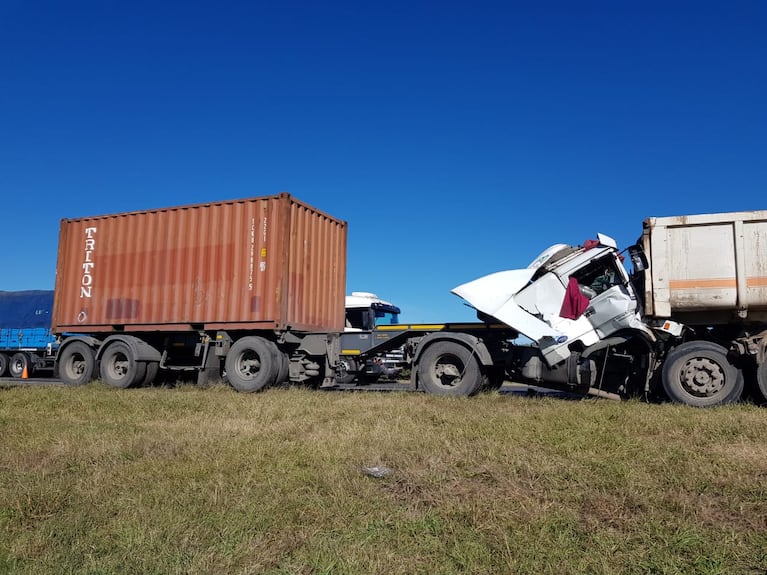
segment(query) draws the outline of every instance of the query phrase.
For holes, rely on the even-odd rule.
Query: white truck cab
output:
[[[400,308],[391,303],[379,298],[375,293],[355,291],[345,297],[346,324],[345,331],[366,331],[374,329],[378,325],[391,325],[399,323]]]
[[[547,364],[553,366],[567,359],[575,341],[584,350],[616,332],[629,328],[642,330],[653,340],[653,334],[642,321],[636,294],[621,260],[616,243],[612,238],[599,233],[597,241],[588,242],[582,247],[572,247],[558,243],[543,252],[526,268],[495,273],[456,287],[452,291],[476,309],[510,326],[537,343]]]

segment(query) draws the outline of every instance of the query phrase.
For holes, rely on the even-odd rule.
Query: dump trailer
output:
[[[53,290],[28,290],[24,291],[0,291],[0,377],[10,376],[21,379],[25,373],[29,377],[36,373],[48,373],[52,372],[58,346],[57,339],[50,329],[54,295]]]
[[[511,380],[557,389],[617,398],[663,391],[671,400],[697,406],[710,406],[739,400],[748,380],[758,396],[767,400],[767,211],[646,218],[639,243],[627,249],[634,267],[630,275],[623,264],[623,254],[611,237],[602,235],[577,247],[558,243],[547,249],[525,268],[498,272],[456,287],[453,292],[475,308],[482,319],[507,325],[520,334],[503,353],[493,352],[482,339],[466,345],[469,355],[454,346],[435,354],[420,353],[424,367],[413,372],[449,382],[451,376],[455,395],[478,387],[465,381],[469,372],[481,377],[500,366]]]
[[[224,376],[238,391],[256,391],[279,382],[318,384],[335,381],[340,331],[344,328],[347,224],[284,193],[278,195],[82,218],[61,220],[52,326],[61,341],[57,362],[59,376],[67,384],[81,384],[96,378],[118,388],[151,383],[161,374],[193,374],[200,383]]]

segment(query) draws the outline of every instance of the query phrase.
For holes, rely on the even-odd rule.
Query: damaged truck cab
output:
[[[492,274],[454,288],[453,292],[483,314],[510,326],[532,341],[529,345],[513,346],[508,368],[513,379],[535,384],[594,394],[620,397],[629,393],[631,387],[644,389],[649,382],[648,364],[657,336],[642,320],[641,305],[613,238],[599,234],[599,239],[578,247],[557,244],[544,251],[525,268]],[[631,252],[639,262],[642,252],[635,246]],[[637,347],[644,352],[635,357]]]
[[[767,401],[767,210],[650,218],[645,219],[640,244],[627,249],[633,264],[633,274],[628,274],[615,241],[604,235],[575,248],[560,243],[546,250],[526,268],[496,273],[459,286],[452,291],[477,309],[479,316],[508,325],[531,341],[521,344],[514,339],[504,359],[506,375],[514,381],[596,395],[619,397],[657,392],[676,402],[697,406],[712,406],[739,400],[747,382],[750,394],[758,401]]]

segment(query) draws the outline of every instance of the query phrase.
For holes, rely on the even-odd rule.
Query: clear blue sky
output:
[[[449,289],[494,271],[523,267],[550,243],[578,244],[602,231],[626,246],[638,238],[644,217],[767,208],[767,2],[760,0],[707,1],[501,2],[294,2],[99,1],[48,2],[4,0],[0,3],[0,202],[3,248],[0,263],[0,290],[53,289],[59,219],[287,192],[349,223],[348,289],[371,291],[402,306],[404,321],[463,321],[475,317]]]

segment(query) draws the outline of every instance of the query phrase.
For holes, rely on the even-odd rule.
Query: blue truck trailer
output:
[[[53,290],[32,290],[28,291],[0,291],[0,377],[10,376],[21,379],[26,373],[29,378],[34,374],[53,370],[58,346],[56,338],[51,331],[51,317],[54,295]]]

